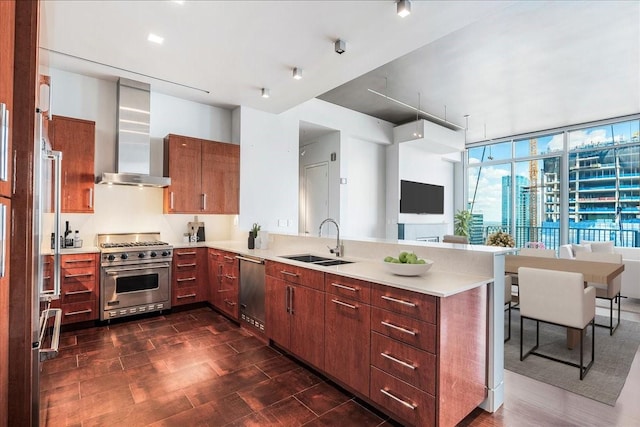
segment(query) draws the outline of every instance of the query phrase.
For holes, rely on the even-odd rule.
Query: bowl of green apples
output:
[[[388,255],[384,260],[384,264],[387,271],[393,274],[403,276],[418,276],[423,274],[429,270],[433,264],[432,260],[418,258],[418,257],[415,253],[402,251],[397,258]]]

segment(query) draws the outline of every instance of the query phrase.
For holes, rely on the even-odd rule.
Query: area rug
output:
[[[505,343],[505,368],[509,370],[609,405],[614,406],[623,387],[640,342],[640,323],[623,320],[613,336],[609,335],[608,329],[595,327],[595,360],[591,369],[583,380],[579,380],[579,369],[574,367],[531,355],[523,361],[519,361],[520,319],[519,310],[512,310],[512,319],[511,340]],[[579,346],[569,351],[566,346],[566,328],[540,323],[540,346],[538,352],[579,363]],[[525,352],[535,344],[535,321],[525,319]],[[591,359],[591,328],[589,327],[584,346],[585,364]],[[609,320],[596,316],[596,323],[603,323]]]

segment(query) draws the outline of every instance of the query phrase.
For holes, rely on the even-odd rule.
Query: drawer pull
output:
[[[177,296],[177,299],[190,298],[192,298],[198,296],[194,293],[190,294],[182,295]]]
[[[93,276],[93,273],[81,273],[77,274],[65,275],[65,279],[70,278],[84,277],[88,277]]]
[[[91,262],[95,260],[92,258],[88,258],[90,259],[76,259],[64,260],[65,264],[80,263],[87,262]]]
[[[85,309],[87,310],[83,310],[72,312],[68,312],[63,315],[67,316],[71,316],[75,315],[88,314],[92,312],[92,310],[90,309]]]
[[[82,294],[91,293],[94,291],[89,289],[88,289],[86,290],[82,290],[65,292],[65,295],[77,295]]]
[[[210,252],[210,256],[213,257],[218,257],[221,255],[218,253]]]
[[[416,307],[416,304],[406,301],[394,298],[384,295],[380,297],[381,298],[388,301],[394,302],[405,305],[411,307]]]
[[[359,291],[360,289],[347,286],[336,283],[331,283],[331,285],[338,288],[355,292]]]
[[[175,253],[179,256],[190,255],[196,255],[196,252],[194,251],[190,251],[192,252],[177,252]]]
[[[388,327],[392,328],[404,333],[414,336],[417,334],[416,332],[393,324],[385,321],[381,321],[381,324]]]
[[[280,273],[286,275],[296,277],[300,276],[299,275],[299,274],[286,271],[287,270],[281,270]]]
[[[188,264],[176,264],[177,268],[190,267],[194,267],[198,264],[194,263],[190,263]]]
[[[227,299],[224,300],[224,301],[227,305],[231,306],[235,306],[236,304],[236,303],[231,301]]]
[[[224,258],[226,262],[234,262],[235,260],[235,258],[234,257],[226,256],[225,254]]]
[[[178,278],[176,279],[177,281],[178,282],[193,281],[197,279],[194,277],[189,277],[187,278]]]
[[[47,280],[51,279],[51,276],[45,276],[44,275],[43,280]]]
[[[416,366],[413,365],[405,362],[394,357],[386,353],[383,352],[379,354],[381,355],[381,356],[390,360],[405,367],[415,370]]]
[[[358,306],[357,306],[350,304],[334,299],[332,299],[332,302],[339,305],[347,307],[354,310],[358,309]]]
[[[399,403],[412,410],[416,409],[417,405],[407,402],[395,396],[391,393],[388,391],[384,389],[380,389],[381,393]]]
[[[224,277],[229,280],[235,280],[236,278],[237,277],[233,276],[225,274]]]

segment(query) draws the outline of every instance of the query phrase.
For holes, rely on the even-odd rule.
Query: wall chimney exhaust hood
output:
[[[117,131],[116,152],[117,162],[116,173],[104,173],[96,182],[100,184],[128,185],[162,187],[170,186],[172,180],[168,177],[150,176],[150,85],[128,79],[120,78],[117,85]]]

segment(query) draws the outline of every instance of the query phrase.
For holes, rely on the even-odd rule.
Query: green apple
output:
[[[408,253],[403,251],[404,252],[401,252],[398,258],[401,263],[406,263],[407,261],[407,256],[409,255]]]

